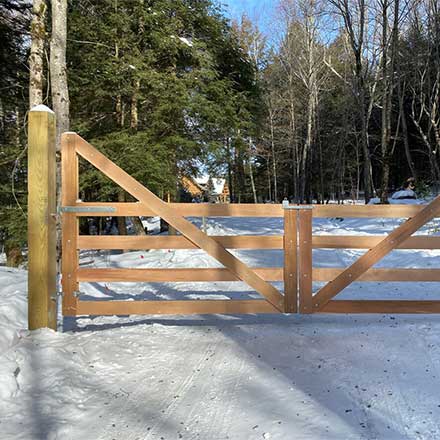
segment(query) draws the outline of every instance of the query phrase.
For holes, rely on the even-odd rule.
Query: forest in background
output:
[[[227,179],[232,203],[281,202],[286,196],[293,202],[324,202],[377,197],[385,204],[389,193],[410,176],[416,177],[418,195],[438,189],[440,178],[440,0],[281,0],[274,4],[269,26],[264,34],[255,21],[246,16],[230,21],[219,3],[211,0],[37,0],[27,3],[17,0],[0,0],[0,241],[11,265],[19,263],[26,240],[26,121],[28,109],[43,102],[57,113],[58,134],[69,129],[77,132],[162,198],[180,199],[179,178],[208,172]],[[86,164],[81,164],[81,195],[82,200],[123,201],[128,196]]]

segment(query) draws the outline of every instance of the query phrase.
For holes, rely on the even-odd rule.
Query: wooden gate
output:
[[[300,209],[297,215],[299,220],[297,233],[299,238],[298,287],[299,313],[306,313],[440,313],[440,300],[333,300],[341,291],[356,281],[370,282],[377,281],[440,282],[440,269],[374,268],[372,267],[394,249],[440,249],[440,236],[411,236],[433,218],[440,216],[440,196],[427,205],[315,205],[312,210],[304,211]],[[312,219],[321,217],[368,218],[395,218],[410,217],[387,236],[356,236],[312,235]],[[312,262],[312,248],[351,249],[367,249],[369,250],[347,268],[314,268]],[[313,295],[312,289],[312,281],[327,283]]]
[[[427,206],[413,205],[322,205],[306,206],[262,204],[205,204],[165,203],[75,133],[65,133],[62,138],[62,264],[63,310],[64,316],[85,315],[141,314],[278,313],[440,313],[440,301],[354,300],[332,300],[335,296],[354,281],[440,281],[440,269],[373,269],[374,264],[394,249],[440,249],[440,236],[411,236],[429,221],[440,214],[440,196]],[[98,301],[80,300],[79,282],[124,282],[128,281],[160,282],[199,281],[243,281],[261,295],[263,299],[245,300],[198,300]],[[222,268],[196,269],[157,269],[79,268],[79,251],[83,249],[201,249],[222,264]],[[182,234],[177,236],[79,236],[79,216],[118,216],[159,216]],[[232,216],[251,217],[284,217],[284,235],[256,236],[209,236],[184,218],[189,216],[222,217]],[[387,236],[312,236],[312,219],[318,217],[408,217],[409,219]],[[136,199],[134,203],[92,203],[79,200],[78,156],[88,161]],[[353,264],[343,269],[312,268],[312,248],[357,248],[369,250]],[[251,268],[234,256],[228,249],[284,249],[284,266],[277,268]],[[314,295],[312,281],[329,282]],[[272,285],[270,281],[284,281],[284,295]]]
[[[75,133],[64,133],[62,139],[62,264],[63,315],[153,314],[264,313],[276,313],[285,311],[285,298],[289,298],[291,310],[296,312],[296,289],[290,291],[294,298],[290,298],[289,293],[285,296],[268,281],[283,281],[282,269],[262,268],[250,268],[231,253],[226,248],[243,248],[258,249],[283,248],[282,236],[211,237],[186,220],[184,216],[273,216],[273,205],[217,205],[195,204],[170,204],[164,202]],[[262,300],[229,300],[105,301],[80,301],[78,283],[92,281],[147,281],[152,282],[175,281],[244,281],[262,296]],[[82,249],[177,249],[192,248],[201,249],[222,264],[223,268],[201,269],[107,269],[79,268],[78,251]],[[147,236],[79,236],[78,217],[83,216],[159,216],[180,232],[182,236],[155,237]],[[136,199],[136,203],[84,203],[78,199],[78,156],[84,158]]]

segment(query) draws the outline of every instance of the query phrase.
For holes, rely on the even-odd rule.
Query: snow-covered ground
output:
[[[440,439],[440,315],[405,316],[399,315],[318,315],[202,316],[86,317],[64,320],[64,332],[42,330],[30,333],[26,329],[26,271],[0,268],[0,439],[171,439],[232,440],[275,439]],[[83,283],[81,287],[82,299],[257,298],[257,294],[241,283],[119,283],[109,284]],[[218,265],[202,252],[192,250],[118,253],[90,252],[81,256],[82,267],[210,267]],[[354,283],[340,298],[440,298],[440,283]],[[386,234],[403,221],[392,219],[319,219],[314,222],[314,234]],[[282,219],[210,218],[207,225],[209,234],[282,234]],[[440,250],[394,251],[380,263],[379,267],[440,267]],[[340,267],[348,264],[364,251],[319,249],[313,253],[315,267]],[[234,253],[252,266],[282,266],[282,252],[274,250],[260,251],[239,250]],[[418,233],[439,234],[439,223],[437,219]]]

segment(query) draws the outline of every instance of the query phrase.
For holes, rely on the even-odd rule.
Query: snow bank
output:
[[[17,342],[23,330],[27,328],[27,271],[0,267],[0,287],[1,291],[0,298],[0,356],[2,355]]]
[[[22,270],[0,267],[0,401],[15,396],[18,389],[16,378],[20,370],[17,364],[14,360],[7,357],[8,351],[17,344],[20,339],[27,334],[27,293],[27,272]]]
[[[392,194],[394,195],[390,198],[388,200],[390,204],[405,204],[409,205],[418,204],[416,205],[423,204],[427,204],[426,200],[422,199],[403,198],[399,198],[400,196],[395,194],[402,193],[406,193],[406,191],[399,191],[398,193]],[[368,204],[380,204],[380,198],[375,197],[371,199]]]

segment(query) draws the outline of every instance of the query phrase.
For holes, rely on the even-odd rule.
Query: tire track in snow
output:
[[[210,358],[205,367],[211,373],[208,380],[204,380],[200,395],[205,396],[205,399],[199,399],[189,396],[191,402],[198,402],[192,408],[185,421],[185,427],[197,428],[199,432],[190,432],[189,439],[218,440],[231,438],[229,435],[231,426],[229,422],[236,411],[236,404],[243,376],[243,372],[246,362],[241,355],[239,358],[234,350],[235,346],[232,342],[224,343],[221,340],[217,345],[217,349]],[[231,373],[225,378],[225,370]],[[227,362],[227,368],[224,368],[224,362]],[[223,359],[225,361],[220,364]]]
[[[186,360],[185,364],[193,366],[193,373],[186,376],[177,389],[173,393],[177,398],[170,399],[170,403],[166,405],[164,409],[160,410],[160,416],[158,420],[150,426],[142,425],[142,432],[147,432],[147,435],[143,439],[147,440],[152,437],[158,437],[163,435],[166,428],[166,422],[171,419],[176,420],[173,415],[179,407],[183,406],[183,401],[190,390],[193,387],[199,376],[202,376],[206,367],[206,359],[213,350],[214,344],[213,342],[209,342],[202,353],[198,355],[195,365],[187,359]],[[178,430],[176,426],[176,437],[178,434]],[[193,402],[192,397],[189,402]]]
[[[151,370],[147,370],[148,377],[141,378],[137,375],[132,385],[133,389],[125,403],[119,406],[116,413],[108,414],[108,419],[124,420],[127,413],[141,413],[150,408],[153,419],[148,421],[143,418],[137,418],[136,422],[131,421],[128,428],[123,424],[119,427],[109,427],[98,437],[103,440],[113,439],[136,440],[146,440],[150,438],[159,438],[171,428],[166,426],[169,421],[178,423],[173,415],[182,404],[181,396],[185,396],[203,371],[205,360],[213,350],[214,343],[208,342],[206,346],[202,351],[185,353],[185,358],[181,358],[179,362],[174,362],[168,365],[167,374],[162,376],[171,378],[176,382],[183,378],[178,385],[163,391],[161,402],[146,401],[145,396],[149,394],[147,389],[151,387]],[[186,340],[190,340],[195,336],[188,334],[183,327],[181,345],[186,346]],[[173,427],[175,436],[171,438],[177,437],[178,425]],[[161,394],[156,391],[152,391],[153,395]],[[184,374],[191,369],[192,374]]]

